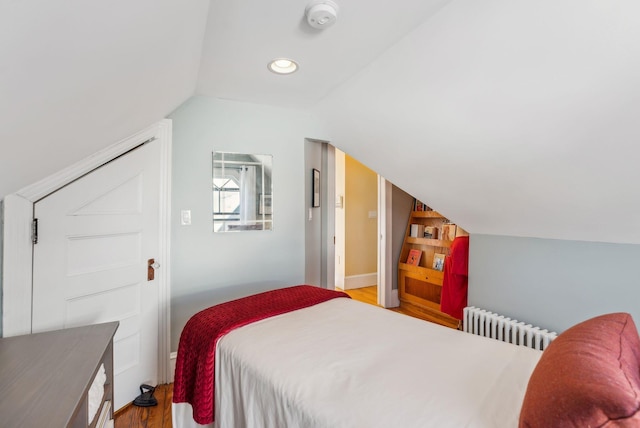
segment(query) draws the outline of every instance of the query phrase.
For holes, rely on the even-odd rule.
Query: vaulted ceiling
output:
[[[194,94],[309,110],[327,125],[332,143],[412,194],[422,198],[473,233],[640,244],[640,196],[636,185],[640,180],[640,3],[633,0],[419,0],[341,1],[337,24],[321,32],[308,27],[304,20],[305,2],[293,0],[254,1],[188,0],[116,0],[100,3],[77,0],[7,0],[0,2],[0,198],[65,167],[161,119]],[[267,72],[266,63],[274,57],[290,57],[300,62],[300,70],[289,77]]]

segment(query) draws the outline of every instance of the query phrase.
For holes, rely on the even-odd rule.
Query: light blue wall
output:
[[[470,240],[469,293],[469,304],[560,332],[585,319],[605,313],[622,311],[631,313],[636,323],[640,326],[640,245],[634,245],[524,238],[472,234]]]
[[[180,333],[187,320],[197,311],[226,300],[265,290],[303,283],[305,278],[305,222],[306,216],[305,179],[308,172],[305,168],[305,138],[325,138],[313,117],[302,110],[291,110],[194,96],[169,116],[173,121],[173,135],[171,281],[172,350],[176,350]],[[273,155],[273,201],[274,231],[219,233],[212,233],[211,155],[213,150]],[[183,208],[191,210],[192,226],[180,226],[180,212]]]

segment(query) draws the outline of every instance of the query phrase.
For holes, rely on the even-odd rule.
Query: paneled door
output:
[[[33,257],[33,299],[32,328],[34,333],[44,331],[112,321],[120,322],[114,341],[114,409],[118,409],[130,402],[139,394],[139,385],[143,383],[156,384],[158,371],[158,289],[157,284],[159,247],[159,221],[160,151],[159,144],[150,142],[110,162],[37,202],[34,206],[38,232]]]

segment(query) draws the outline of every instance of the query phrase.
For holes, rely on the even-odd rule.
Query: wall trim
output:
[[[377,281],[378,287],[378,299],[377,304],[385,308],[397,307],[400,305],[397,289],[393,291],[393,276],[398,274],[393,268],[392,256],[393,206],[392,194],[393,195],[392,184],[378,174],[378,231],[379,241],[377,253],[378,259],[378,277]]]
[[[172,128],[172,120],[164,119],[155,124],[31,185],[5,197],[4,202],[5,222],[3,248],[3,262],[2,299],[3,337],[13,336],[32,333],[31,321],[32,257],[31,226],[34,203],[58,189],[147,141],[155,138],[161,147],[160,222],[159,238],[160,242],[160,252],[164,274],[159,276],[159,325],[158,376],[160,382],[165,382],[169,371],[170,315],[170,241]]]
[[[154,137],[160,140],[160,190],[159,205],[160,209],[159,222],[159,256],[162,261],[162,275],[159,275],[158,314],[158,375],[159,383],[166,383],[169,377],[174,375],[170,368],[170,362],[167,357],[171,344],[171,316],[170,312],[171,302],[171,288],[170,284],[171,272],[171,247],[170,243],[171,235],[172,155],[172,120],[164,119],[157,124],[157,129]],[[145,135],[139,135],[139,139],[146,142]]]
[[[2,323],[3,327],[2,336],[7,337],[31,333],[32,277],[32,259],[31,226],[33,214],[33,202],[15,194],[5,195],[4,202],[4,223],[2,287],[3,298],[2,303]]]
[[[170,372],[168,377],[167,378],[167,383],[173,383],[174,381],[175,370],[177,357],[177,351],[175,352],[171,352],[169,355],[169,368]]]
[[[165,119],[114,144],[85,158],[74,164],[18,191],[16,194],[32,202],[36,202],[63,186],[75,180],[91,171],[123,154],[144,142],[153,138],[159,138],[158,133],[163,133],[163,128],[168,127],[171,131],[171,120]]]
[[[376,285],[378,276],[377,271],[373,273],[347,276],[345,278],[344,290],[347,290],[372,286]]]

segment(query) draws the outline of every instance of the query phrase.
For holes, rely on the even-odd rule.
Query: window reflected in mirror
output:
[[[221,152],[213,152],[213,214],[214,232],[273,230],[272,187],[272,155],[263,155]]]

